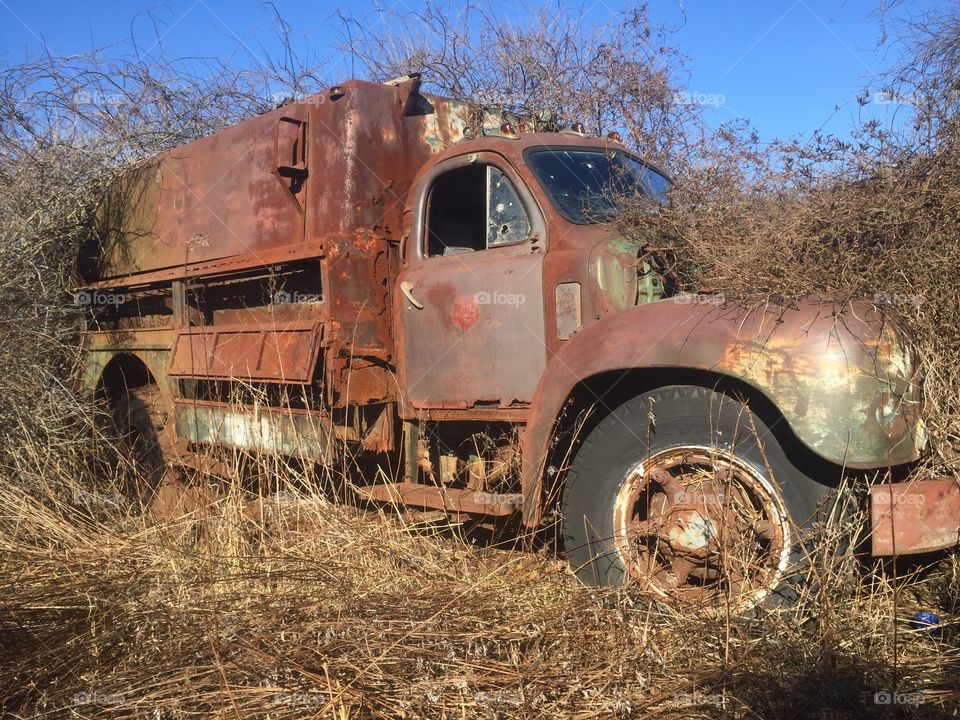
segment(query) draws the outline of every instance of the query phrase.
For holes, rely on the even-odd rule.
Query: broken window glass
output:
[[[487,218],[487,247],[517,243],[526,240],[530,234],[530,224],[526,213],[512,185],[499,169],[488,165],[487,183],[488,187],[487,198],[488,205]]]

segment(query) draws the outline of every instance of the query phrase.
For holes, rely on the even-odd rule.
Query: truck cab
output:
[[[410,407],[422,410],[466,410],[477,406],[518,413],[528,406],[550,358],[586,324],[627,307],[660,299],[665,291],[653,257],[636,241],[614,234],[609,224],[617,211],[614,184],[626,184],[652,205],[664,201],[669,181],[662,173],[631,155],[618,141],[573,133],[535,133],[463,142],[441,154],[419,173],[408,201],[411,219],[395,309],[395,326],[402,329],[403,354],[402,377]]]

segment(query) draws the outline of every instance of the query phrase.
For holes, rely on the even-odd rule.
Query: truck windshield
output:
[[[580,224],[606,222],[623,209],[625,203],[638,195],[658,204],[664,204],[671,182],[662,174],[624,152],[586,149],[543,148],[528,153],[527,162],[560,213],[572,222]]]

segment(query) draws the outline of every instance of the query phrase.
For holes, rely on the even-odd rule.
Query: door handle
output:
[[[407,280],[405,280],[400,283],[400,289],[409,302],[418,309],[423,309],[423,304],[415,299],[412,293],[413,283]]]

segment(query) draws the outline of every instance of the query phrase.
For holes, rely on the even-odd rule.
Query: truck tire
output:
[[[809,527],[832,490],[793,466],[771,429],[734,394],[696,386],[672,385],[638,395],[611,412],[592,429],[577,450],[567,477],[562,501],[564,545],[576,576],[588,586],[636,586],[637,591],[672,607],[723,606],[739,613],[759,604],[778,604],[793,598],[805,527]]]

